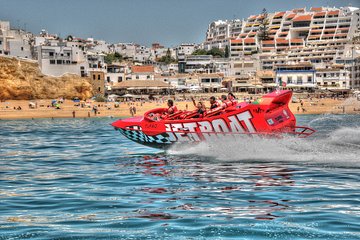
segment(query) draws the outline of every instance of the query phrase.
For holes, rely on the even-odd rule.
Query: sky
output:
[[[354,7],[360,7],[360,0],[228,0],[95,0],[0,0],[0,20],[8,20],[14,28],[20,27],[36,34],[45,29],[50,33],[59,34],[62,38],[71,35],[83,38],[91,37],[112,43],[127,42],[133,42],[149,46],[155,41],[168,47],[172,47],[182,43],[199,43],[204,40],[207,28],[212,21],[222,19],[246,18],[251,15],[261,13],[262,9],[266,8],[268,12],[272,12],[288,10],[295,8],[316,6],[334,6],[338,7],[350,5]]]

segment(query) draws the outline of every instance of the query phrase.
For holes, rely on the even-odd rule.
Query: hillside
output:
[[[65,75],[61,77],[54,77],[43,75],[40,71],[37,63],[31,63],[33,62],[19,60],[15,58],[0,57],[0,100],[12,99],[15,100],[44,99],[63,97],[69,99],[74,97],[78,97],[81,99],[85,99],[92,96],[92,87],[87,78],[82,78],[76,75]]]

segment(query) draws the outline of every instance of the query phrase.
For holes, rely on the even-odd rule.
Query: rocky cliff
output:
[[[61,97],[68,98],[78,97],[81,99],[85,99],[92,96],[92,87],[87,78],[82,78],[76,75],[69,74],[61,77],[53,77],[44,75],[40,72],[38,64],[29,61],[25,61],[14,58],[0,57],[0,100],[12,99],[15,100],[44,99],[57,98]]]

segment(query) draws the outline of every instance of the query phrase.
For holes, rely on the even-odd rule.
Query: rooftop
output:
[[[150,65],[146,65],[142,66],[132,66],[131,69],[133,73],[153,73],[154,71],[154,66]]]

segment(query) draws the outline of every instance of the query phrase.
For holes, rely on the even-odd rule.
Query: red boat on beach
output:
[[[307,127],[296,126],[296,118],[290,110],[288,104],[292,97],[292,92],[285,90],[278,90],[263,96],[253,103],[240,102],[242,103],[232,102],[225,107],[207,111],[203,114],[199,115],[197,111],[178,111],[173,114],[166,114],[168,108],[159,108],[151,110],[145,113],[144,116],[118,120],[111,125],[129,139],[138,143],[148,146],[158,148],[167,148],[176,143],[185,143],[192,144],[198,142],[207,141],[227,137],[234,139],[250,136],[275,137],[281,137],[284,135],[295,135],[302,138],[309,136],[316,131]]]

